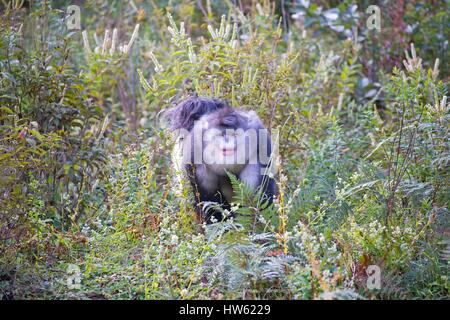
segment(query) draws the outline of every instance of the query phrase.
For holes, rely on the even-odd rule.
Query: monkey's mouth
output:
[[[235,151],[234,147],[233,149],[229,148],[223,148],[222,151],[223,156],[229,156],[234,155]]]

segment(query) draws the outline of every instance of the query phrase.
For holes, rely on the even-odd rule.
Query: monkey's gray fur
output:
[[[234,174],[237,178],[255,191],[259,190],[270,204],[276,193],[275,182],[269,171],[272,161],[262,164],[260,154],[265,151],[265,157],[270,157],[272,152],[272,144],[269,134],[259,118],[254,111],[245,111],[233,108],[223,101],[211,98],[194,96],[183,101],[165,113],[165,117],[169,120],[170,128],[176,132],[177,144],[175,148],[173,157],[179,161],[174,165],[182,168],[187,175],[196,195],[196,200],[201,220],[210,223],[214,220],[219,220],[223,218],[219,210],[201,210],[199,204],[214,202],[220,204],[223,209],[229,209],[233,196],[233,192],[227,172]],[[247,150],[254,150],[245,153],[245,161],[237,163],[218,163],[203,161],[196,163],[193,151],[200,147],[202,153],[207,145],[203,132],[210,129],[217,132],[225,143],[231,139],[227,135],[228,130],[242,130],[248,133],[252,129],[256,131],[265,133],[262,139],[258,134],[256,146],[249,146],[252,140],[247,137],[243,140]],[[229,149],[223,149],[223,154],[228,154]],[[232,150],[230,155],[234,156],[236,150]],[[194,132],[202,132],[201,135],[194,135]],[[235,140],[232,145],[237,145]],[[264,140],[260,144],[260,139]],[[263,146],[264,151],[259,146]],[[212,215],[216,219],[211,219]]]

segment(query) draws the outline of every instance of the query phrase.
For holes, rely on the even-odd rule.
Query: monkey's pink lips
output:
[[[229,156],[234,154],[235,153],[235,149],[228,149],[224,148],[223,150],[222,148],[222,152],[223,156]]]

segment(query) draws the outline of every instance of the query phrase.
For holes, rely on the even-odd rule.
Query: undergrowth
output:
[[[367,83],[363,40],[352,34],[338,42],[329,40],[334,34],[317,33],[301,24],[287,28],[272,1],[254,2],[244,11],[227,1],[197,12],[194,1],[185,1],[171,7],[151,1],[134,12],[131,5],[122,4],[123,23],[112,26],[119,30],[118,43],[129,44],[128,50],[113,51],[112,37],[88,47],[83,44],[83,36],[93,42],[94,30],[68,31],[62,14],[45,1],[30,8],[9,6],[2,13],[0,48],[0,290],[3,299],[348,299],[449,299],[449,111],[446,74],[439,74],[439,61],[422,63],[414,46],[409,47],[402,65],[378,74],[379,82]],[[237,180],[233,178],[235,218],[209,225],[197,225],[189,183],[179,184],[170,157],[173,143],[158,114],[193,93],[227,100],[232,106],[255,110],[271,131],[280,133],[276,180],[280,192],[273,206],[266,208]],[[118,14],[107,6],[93,6],[88,0],[86,21],[102,32],[113,27],[100,18]],[[371,288],[369,275],[374,265],[381,272],[380,287]]]

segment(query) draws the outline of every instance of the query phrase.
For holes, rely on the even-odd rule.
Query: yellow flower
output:
[[[137,14],[137,18],[136,18],[138,23],[141,23],[146,21],[146,13],[144,9],[143,8],[139,8],[141,9],[138,9]]]

